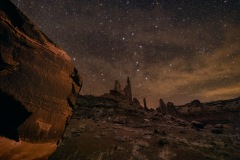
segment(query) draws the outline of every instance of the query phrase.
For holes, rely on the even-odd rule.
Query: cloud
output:
[[[173,6],[166,1],[158,1],[160,5],[152,5],[157,1],[147,1],[143,0],[139,1],[115,1],[89,1],[85,0],[81,1],[74,0],[68,1],[54,1],[40,0],[35,2],[28,0],[20,6],[29,17],[41,27],[46,34],[58,44],[66,50],[71,56],[77,58],[74,62],[84,79],[83,94],[89,94],[100,95],[109,91],[112,87],[115,80],[118,79],[124,86],[127,76],[131,77],[134,96],[140,99],[147,98],[150,106],[156,107],[160,97],[167,101],[172,101],[178,104],[186,103],[194,99],[199,99],[202,101],[209,101],[224,98],[228,98],[239,96],[240,92],[239,88],[240,70],[240,26],[238,12],[239,14],[239,5],[233,2],[226,5],[221,2],[217,3],[214,1],[195,2],[191,1],[185,3],[179,2],[175,2]]]
[[[240,44],[238,38],[240,34],[239,32],[236,32],[238,27],[234,28],[229,28],[224,34],[224,38],[221,46],[219,46],[205,54],[198,54],[190,58],[186,57],[176,56],[167,63],[158,63],[150,65],[148,69],[152,74],[152,78],[149,78],[149,81],[144,82],[146,88],[150,86],[153,98],[156,102],[160,97],[168,99],[177,99],[174,97],[182,97],[179,95],[184,95],[187,97],[183,97],[176,100],[176,103],[181,103],[192,100],[189,98],[198,98],[204,101],[209,100],[215,100],[223,98],[229,98],[240,95],[239,85],[240,81]]]
[[[236,85],[224,87],[225,88],[218,88],[214,90],[205,90],[204,93],[201,94],[208,98],[211,97],[211,99],[213,98],[222,99],[233,98],[232,95],[236,95],[237,98],[237,95],[240,96],[239,92],[240,88],[240,84],[236,84]]]

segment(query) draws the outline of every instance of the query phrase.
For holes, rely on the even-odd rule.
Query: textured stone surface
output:
[[[49,143],[56,144],[61,139],[67,123],[72,115],[72,110],[71,106],[75,105],[76,97],[80,90],[82,83],[81,79],[73,65],[70,61],[70,57],[61,49],[52,42],[26,17],[8,0],[2,0],[0,3],[0,110],[0,136],[5,137],[16,142],[39,143]],[[5,152],[0,148],[0,160]]]

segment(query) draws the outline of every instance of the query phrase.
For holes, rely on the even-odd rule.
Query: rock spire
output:
[[[130,101],[132,101],[132,97],[131,84],[129,77],[127,79],[127,84],[124,89],[124,91],[126,98]]]
[[[133,100],[132,96],[131,85],[130,79],[128,76],[127,81],[127,83],[123,90],[121,89],[121,85],[119,81],[117,80],[115,81],[114,88],[113,90],[110,90],[110,94],[113,95],[117,96],[121,96],[125,98],[130,102],[134,101]]]

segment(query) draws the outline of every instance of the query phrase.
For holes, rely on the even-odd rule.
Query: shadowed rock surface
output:
[[[0,111],[0,142],[1,146],[0,153],[0,159],[45,159],[56,147],[57,142],[61,139],[66,126],[72,114],[72,107],[75,103],[77,95],[79,92],[82,84],[81,79],[73,65],[70,61],[70,57],[61,49],[52,42],[25,16],[8,0],[1,0],[0,3]],[[39,145],[42,150],[36,151]]]

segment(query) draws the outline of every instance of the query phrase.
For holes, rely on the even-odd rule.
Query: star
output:
[[[240,93],[239,81],[240,77],[240,54],[238,54],[240,49],[240,25],[239,21],[240,9],[240,3],[236,0],[231,1],[227,0],[221,1],[176,1],[173,3],[166,1],[146,0],[136,1],[124,0],[118,1],[102,0],[104,1],[94,0],[71,1],[61,0],[56,1],[52,0],[47,1],[43,0],[34,1],[30,0],[12,0],[42,31],[45,34],[57,45],[64,50],[72,58],[72,62],[78,70],[84,81],[82,90],[83,94],[101,95],[108,92],[115,80],[120,80],[123,84],[126,80],[126,77],[130,77],[132,81],[132,87],[135,98],[150,97],[147,101],[157,107],[159,98],[166,99],[166,101],[172,101],[176,104],[183,104],[197,98],[201,101],[209,101],[218,100],[218,98],[225,99],[238,97]],[[184,97],[179,95],[180,90]]]

